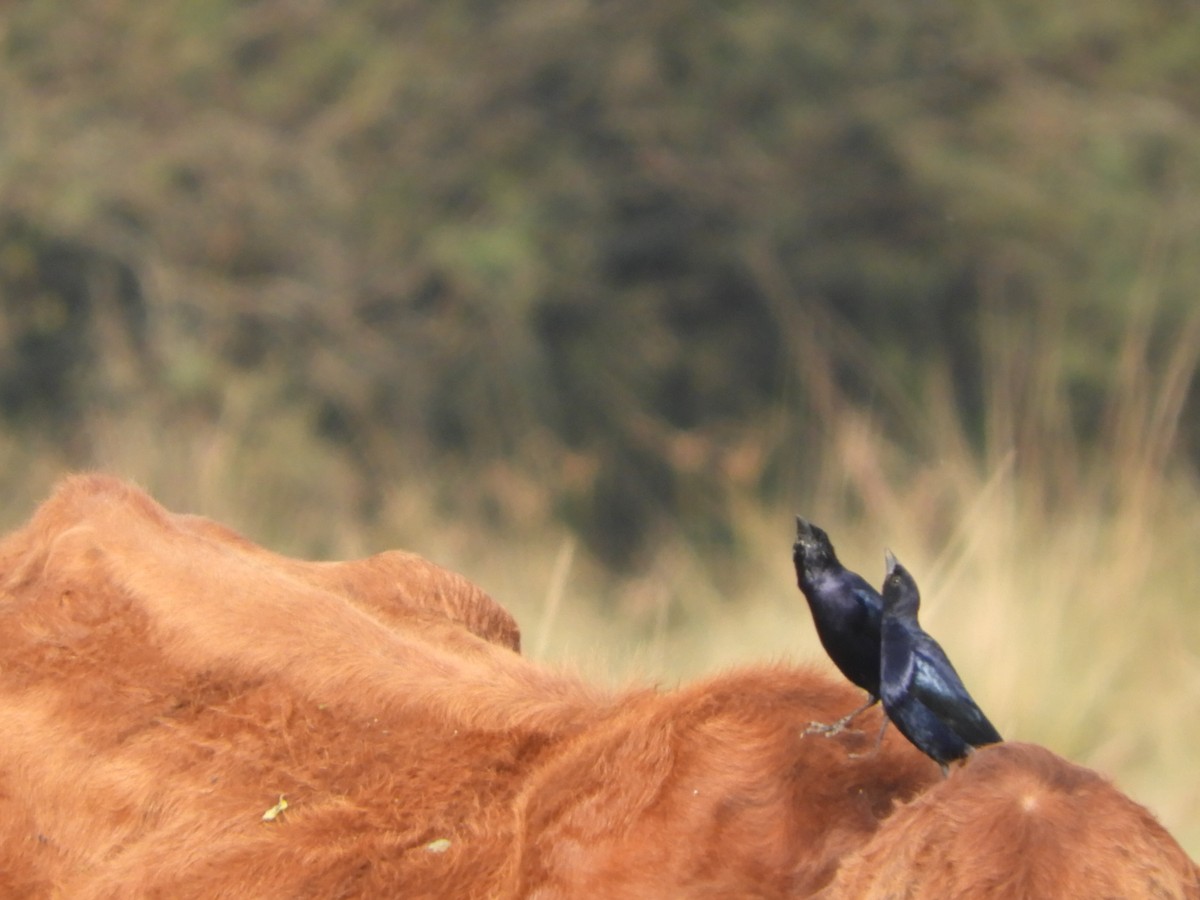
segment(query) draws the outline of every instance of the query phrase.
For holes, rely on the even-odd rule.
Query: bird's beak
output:
[[[796,518],[797,530],[797,540],[800,541],[804,540],[811,541],[813,537],[811,524],[797,514]]]
[[[893,573],[898,564],[898,562],[894,554],[889,549],[885,549],[885,553],[886,575],[889,576]]]

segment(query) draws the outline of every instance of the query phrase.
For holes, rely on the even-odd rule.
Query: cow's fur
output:
[[[517,627],[503,610],[464,580],[410,555],[390,554],[355,563],[315,564],[280,557],[207,520],[169,514],[140,491],[108,477],[83,475],[66,481],[26,527],[0,542],[0,896],[67,897],[803,897],[829,884],[841,860],[866,844],[896,806],[934,785],[931,802],[965,779],[984,755],[942,785],[936,766],[891,732],[878,753],[869,753],[879,714],[866,715],[863,729],[828,738],[802,735],[809,720],[833,720],[860,699],[853,688],[807,669],[783,666],[748,668],[668,693],[644,688],[609,692],[531,663],[515,653]],[[1142,850],[1165,858],[1183,853],[1146,816]],[[282,794],[289,807],[271,822],[261,818]]]
[[[174,525],[257,559],[266,567],[343,596],[390,623],[400,624],[416,616],[432,615],[459,623],[478,636],[514,650],[520,650],[520,629],[511,614],[464,577],[434,564],[415,554],[402,551],[389,551],[351,563],[301,561],[274,553],[250,541],[232,529],[202,516],[166,514]],[[109,479],[98,479],[103,489],[115,487]],[[138,502],[138,497],[128,496],[129,501]]]
[[[996,898],[1200,898],[1200,873],[1154,818],[1093,771],[1067,762],[1040,746],[1010,742],[980,749],[966,765],[907,805],[898,809],[864,847],[847,858],[823,898],[830,900],[884,900],[903,897],[912,900],[971,900]]]

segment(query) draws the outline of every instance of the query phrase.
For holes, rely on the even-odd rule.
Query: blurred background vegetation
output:
[[[790,566],[793,511],[826,525],[848,564],[877,581],[889,545],[923,582],[927,623],[1006,736],[1038,741],[1111,775],[1200,855],[1200,559],[1200,387],[1194,379],[1200,347],[1200,7],[1175,0],[1040,4],[1019,0],[804,3],[553,0],[163,2],[35,0],[0,12],[0,453],[6,527],[21,522],[65,470],[99,467],[133,478],[173,508],[209,513],[279,551],[343,558],[404,545],[467,573],[520,615],[528,653],[619,679],[636,672],[668,681],[752,658],[821,659]]]

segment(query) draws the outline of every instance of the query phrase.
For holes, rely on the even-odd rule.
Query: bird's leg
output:
[[[847,755],[851,758],[863,758],[875,755],[881,747],[883,738],[890,720],[885,713],[882,717],[882,724],[878,734],[876,742],[869,752],[860,754],[856,753],[851,753]]]
[[[878,698],[870,695],[867,703],[835,722],[828,724],[816,722],[811,722],[802,734],[822,734],[827,737],[831,737],[843,731],[852,720],[878,702]]]

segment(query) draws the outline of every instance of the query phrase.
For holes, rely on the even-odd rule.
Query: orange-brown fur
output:
[[[68,479],[26,526],[0,542],[0,897],[113,897],[804,897],[829,884],[842,861],[916,805],[892,809],[933,785],[916,803],[941,796],[988,757],[982,753],[943,785],[935,766],[892,732],[878,754],[850,755],[870,749],[879,714],[833,739],[801,735],[808,721],[835,719],[859,699],[853,688],[807,669],[774,665],[728,673],[676,691],[603,691],[519,657],[515,622],[464,580],[410,555],[390,554],[355,563],[304,563],[278,556],[207,520],[169,514],[140,491],[103,475]],[[1149,850],[1181,852],[1147,817],[1142,834]],[[261,819],[282,793],[290,805],[275,822]]]
[[[867,844],[845,860],[834,883],[820,896],[826,900],[884,900],[889,897],[916,900],[955,900],[1004,898],[1200,898],[1200,872],[1153,817],[1093,771],[1067,762],[1040,746],[1011,742],[982,748],[963,767],[891,816]]]

